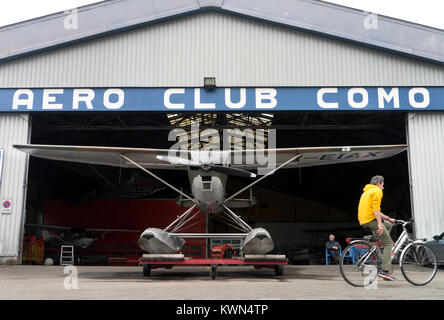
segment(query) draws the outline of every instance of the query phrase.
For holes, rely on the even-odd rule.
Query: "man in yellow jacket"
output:
[[[376,231],[379,236],[382,243],[383,251],[383,256],[381,270],[379,274],[380,277],[386,280],[396,280],[392,275],[392,271],[391,256],[393,245],[394,244],[390,234],[393,224],[395,224],[395,220],[383,214],[380,207],[383,195],[384,183],[384,176],[374,176],[371,180],[364,188],[360,200],[358,210],[358,219],[361,226],[366,227],[373,231]]]

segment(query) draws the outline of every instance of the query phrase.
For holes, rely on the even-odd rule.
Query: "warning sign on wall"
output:
[[[1,203],[1,213],[3,214],[7,214],[11,213],[12,209],[12,201],[10,200],[2,200]]]

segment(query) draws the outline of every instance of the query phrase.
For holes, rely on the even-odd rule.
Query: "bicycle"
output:
[[[422,286],[431,282],[437,273],[438,265],[436,256],[433,250],[428,246],[424,244],[425,240],[413,240],[406,228],[415,220],[406,221],[400,220],[395,220],[395,225],[402,225],[403,231],[397,240],[393,247],[391,260],[393,264],[400,252],[399,263],[404,278],[413,285]],[[379,236],[375,233],[368,239],[359,239],[351,241],[349,246],[343,251],[340,260],[340,268],[341,274],[345,281],[351,285],[357,287],[364,287],[372,284],[376,279],[381,269],[382,255],[379,240]],[[349,255],[355,258],[350,260]]]

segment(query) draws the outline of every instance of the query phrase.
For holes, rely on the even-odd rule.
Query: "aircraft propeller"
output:
[[[205,163],[200,163],[195,161],[182,158],[178,157],[164,156],[159,155],[155,157],[160,160],[168,162],[173,164],[182,165],[188,166],[194,169],[201,169],[205,171],[210,171],[210,170],[214,171],[219,172],[233,176],[244,177],[255,178],[257,174],[242,169],[225,166],[218,165]]]

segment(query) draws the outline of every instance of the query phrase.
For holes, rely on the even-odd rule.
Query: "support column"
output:
[[[31,126],[29,114],[2,114],[0,117],[0,150],[3,150],[3,162],[0,186],[0,201],[11,200],[11,211],[0,210],[0,264],[21,264],[21,259],[24,232],[26,196],[28,169],[28,155],[13,148],[13,144],[28,144],[30,140]]]

